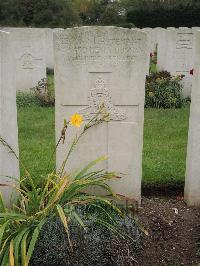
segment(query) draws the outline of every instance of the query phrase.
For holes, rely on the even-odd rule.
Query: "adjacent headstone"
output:
[[[17,90],[27,90],[36,86],[41,79],[46,77],[46,61],[45,56],[46,58],[45,47],[45,32],[43,29],[33,28],[7,28],[6,30],[12,33],[12,42],[15,49],[14,57],[13,59],[16,63],[15,77],[16,87]]]
[[[6,32],[0,31],[0,137],[7,142],[16,154],[18,157],[18,138],[17,121],[16,98],[16,91],[14,83],[14,72],[13,51],[11,45],[11,38],[10,34]],[[19,163],[17,159],[14,155],[8,148],[2,145],[2,141],[0,141],[0,191],[2,194],[8,205],[9,204],[13,190],[9,187],[1,186],[7,184],[13,185],[14,181],[8,178],[8,176],[19,178]]]
[[[167,65],[169,61],[169,60],[173,60],[173,64],[175,60],[175,59],[170,53],[172,53],[175,45],[173,41],[169,40],[171,36],[170,37],[171,32],[176,33],[177,28],[173,27],[169,27],[160,32],[160,37],[158,42],[157,59],[157,67],[158,71],[166,71],[168,67]],[[169,52],[168,49],[171,44],[171,51]],[[168,58],[170,55],[170,59]]]
[[[177,29],[173,28],[171,29],[167,29],[165,36],[166,43],[164,42],[160,43],[160,49],[159,47],[158,54],[158,66],[162,62],[162,67],[157,67],[161,70],[166,70],[170,72],[174,76],[180,75],[184,75],[183,81],[183,94],[186,98],[191,96],[192,80],[192,76],[190,75],[190,71],[193,67],[193,36],[194,38],[193,30],[189,28],[179,28]],[[166,59],[165,64],[164,64],[161,58],[163,57]],[[164,47],[161,47],[162,43]],[[162,55],[163,52],[166,55]]]
[[[54,35],[55,55],[55,75],[56,97],[56,139],[59,139],[64,119],[69,117],[74,113],[82,113],[86,122],[96,113],[103,103],[110,115],[110,122],[105,122],[89,130],[76,147],[73,154],[69,159],[65,172],[70,172],[81,168],[91,161],[102,155],[108,155],[108,160],[100,164],[98,168],[123,174],[122,178],[112,182],[112,188],[118,193],[137,200],[140,202],[141,196],[142,160],[143,132],[144,106],[145,80],[145,72],[148,62],[147,35],[144,32],[137,30],[114,27],[83,27],[67,29]],[[68,126],[66,139],[64,145],[59,145],[57,152],[57,169],[59,169],[67,153],[67,147],[71,142],[77,130]]]
[[[157,40],[157,33],[156,29],[150,28],[143,28],[142,30],[146,32],[147,33],[147,37],[148,41],[149,52],[152,53],[156,52]]]
[[[158,27],[156,28],[145,28],[141,29],[144,30],[147,34],[149,45],[150,52],[153,53],[157,51],[157,43],[158,45],[160,31],[164,30],[162,29],[164,28]]]
[[[200,31],[195,33],[194,52],[194,71],[192,91],[190,111],[189,130],[188,136],[187,159],[186,168],[185,191],[185,200],[188,205],[196,205],[200,206]]]
[[[147,77],[150,73],[151,56],[152,52],[151,37],[151,33],[152,29],[150,28],[145,28],[140,30],[142,30],[142,31],[146,33],[147,37],[147,41],[148,57],[148,62],[146,72]]]
[[[200,30],[200,27],[192,27],[192,29],[194,32]]]
[[[166,70],[167,52],[166,52],[168,47],[167,36],[167,30],[165,29],[161,29],[158,34],[158,38],[157,53],[157,69],[158,71],[162,71]]]
[[[54,58],[53,41],[53,33],[62,29],[57,28],[53,29],[49,28],[46,28],[45,30],[44,28],[46,40],[45,46],[46,58],[46,64],[47,68],[52,69],[54,69]]]

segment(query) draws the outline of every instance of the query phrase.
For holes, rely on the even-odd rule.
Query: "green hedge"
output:
[[[134,8],[130,9],[127,13],[127,21],[130,23],[134,23],[135,26],[140,28],[147,27],[164,27],[162,28],[171,27],[187,27],[200,26],[200,2],[196,3],[198,2],[184,5],[184,3],[176,6],[164,6],[160,4],[149,7],[148,5],[139,6],[138,8]]]

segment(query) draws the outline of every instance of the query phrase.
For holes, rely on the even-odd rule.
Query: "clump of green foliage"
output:
[[[120,211],[112,201],[115,195],[106,181],[117,177],[115,173],[109,173],[103,170],[92,170],[92,167],[107,158],[101,157],[93,161],[80,170],[70,173],[66,173],[65,169],[68,159],[83,135],[92,127],[107,120],[107,114],[100,112],[96,115],[87,123],[83,127],[79,135],[75,137],[72,143],[69,147],[65,158],[60,168],[56,173],[54,170],[44,177],[39,184],[35,180],[27,170],[25,176],[21,178],[20,182],[16,181],[16,185],[7,185],[17,191],[18,199],[16,204],[11,203],[11,207],[7,208],[0,193],[0,265],[28,265],[34,250],[38,237],[43,225],[50,219],[59,217],[64,227],[68,237],[69,246],[71,246],[69,227],[70,221],[76,221],[84,230],[86,227],[78,212],[76,211],[78,207],[85,206],[99,206],[99,212],[103,212],[105,216],[109,215],[106,210],[107,206],[121,215]],[[69,126],[80,126],[82,119],[81,115],[74,114],[69,121],[64,121],[64,125],[57,146],[64,142],[66,133]],[[85,191],[90,191],[93,186],[103,189],[110,196],[100,196]],[[6,141],[0,138],[0,142],[18,159],[18,157]],[[98,222],[114,231],[116,231],[113,225],[108,223],[102,218]],[[5,184],[0,184],[0,186],[5,186]]]
[[[25,107],[29,107],[37,105],[40,105],[40,103],[37,97],[36,96],[33,92],[19,91],[18,91],[16,96],[16,100],[17,106],[18,108]]]
[[[165,109],[170,108],[181,108],[186,102],[182,94],[182,87],[181,83],[182,77],[180,76],[175,77],[171,76],[169,72],[165,71],[161,71],[163,72],[158,72],[150,74],[146,79],[145,94],[145,107],[148,108],[148,107],[153,108],[161,108]]]
[[[16,99],[17,103],[17,107],[27,107],[34,106],[51,107],[55,105],[55,101],[54,84],[53,74],[49,74],[48,77],[48,79],[45,79],[45,78],[38,82],[37,86],[34,86],[36,87],[29,89],[31,90],[27,92],[25,91],[19,91],[18,90]]]

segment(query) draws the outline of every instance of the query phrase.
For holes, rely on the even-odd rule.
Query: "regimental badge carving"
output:
[[[127,118],[126,112],[117,107],[113,105],[111,98],[109,89],[106,86],[105,82],[100,76],[95,82],[94,88],[91,89],[88,98],[88,103],[89,105],[85,108],[83,108],[80,112],[84,117],[84,119],[89,120],[93,118],[95,114],[98,114],[103,106],[103,107],[105,111],[109,116],[109,120],[119,121],[123,120]]]
[[[21,58],[21,65],[23,69],[33,69],[35,67],[34,64],[34,59],[32,55],[28,53],[24,54],[23,55]]]

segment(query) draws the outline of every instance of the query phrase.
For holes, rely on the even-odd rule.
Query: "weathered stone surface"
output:
[[[47,68],[52,69],[54,69],[54,57],[53,40],[53,33],[62,29],[58,28],[52,29],[50,28],[46,28],[45,30],[44,28],[46,40],[45,44],[46,60],[46,64]]]
[[[200,116],[200,62],[200,30],[195,35],[194,60],[195,58],[194,67],[194,72],[192,89],[191,104],[190,111],[189,130],[188,137],[187,158],[186,168],[185,191],[185,199],[188,205],[200,205],[200,124],[199,120]]]
[[[193,36],[194,38],[193,30],[188,28],[183,27],[178,29],[172,28],[168,28],[165,34],[165,41],[160,43],[159,42],[158,57],[158,65],[160,70],[166,70],[170,72],[173,76],[180,75],[184,75],[183,81],[183,94],[186,98],[191,96],[192,80],[192,76],[190,75],[190,71],[193,67]],[[162,58],[166,61],[164,62]]]
[[[41,79],[46,77],[46,61],[45,56],[46,58],[45,47],[45,33],[44,29],[34,28],[6,28],[6,31],[10,32],[12,36],[12,42],[15,49],[14,58],[16,65],[15,75],[16,89],[19,90],[27,90],[36,86]]]
[[[147,69],[148,61],[147,36],[143,31],[113,27],[84,27],[68,29],[54,34],[55,56],[56,115],[56,139],[59,139],[64,118],[69,118],[73,113],[78,112],[83,114],[86,121],[93,115],[103,102],[110,114],[111,122],[106,122],[91,129],[82,139],[69,160],[66,171],[72,171],[81,167],[98,157],[104,155],[108,155],[108,161],[99,164],[99,168],[103,168],[109,171],[115,171],[118,173],[123,173],[123,178],[112,182],[112,187],[116,192],[140,201],[141,194],[143,130],[144,102],[145,74],[144,69]],[[68,128],[65,144],[60,146],[57,151],[57,169],[59,169],[66,155],[66,146],[70,144],[77,129]]]
[[[10,34],[6,32],[0,31],[0,135],[12,148],[18,156],[18,138],[17,121],[16,98],[16,90],[14,84],[14,69],[13,52],[11,44],[11,38]],[[11,153],[9,149],[0,143],[0,184],[13,184],[13,180],[9,179],[8,176],[19,178],[19,163],[15,156]],[[4,186],[0,186],[0,190],[8,205],[10,202],[10,198],[12,193],[12,189]],[[14,194],[13,197],[14,200]]]
[[[160,28],[143,28],[142,30],[146,32],[147,33],[148,43],[149,51],[152,53],[154,53],[156,50],[158,39],[157,40],[158,29]]]
[[[158,38],[157,53],[157,70],[160,71],[166,70],[166,63],[167,59],[166,58],[167,54],[166,50],[167,52],[168,43],[166,39],[167,39],[166,32],[168,31],[165,29],[161,29],[158,34]]]

